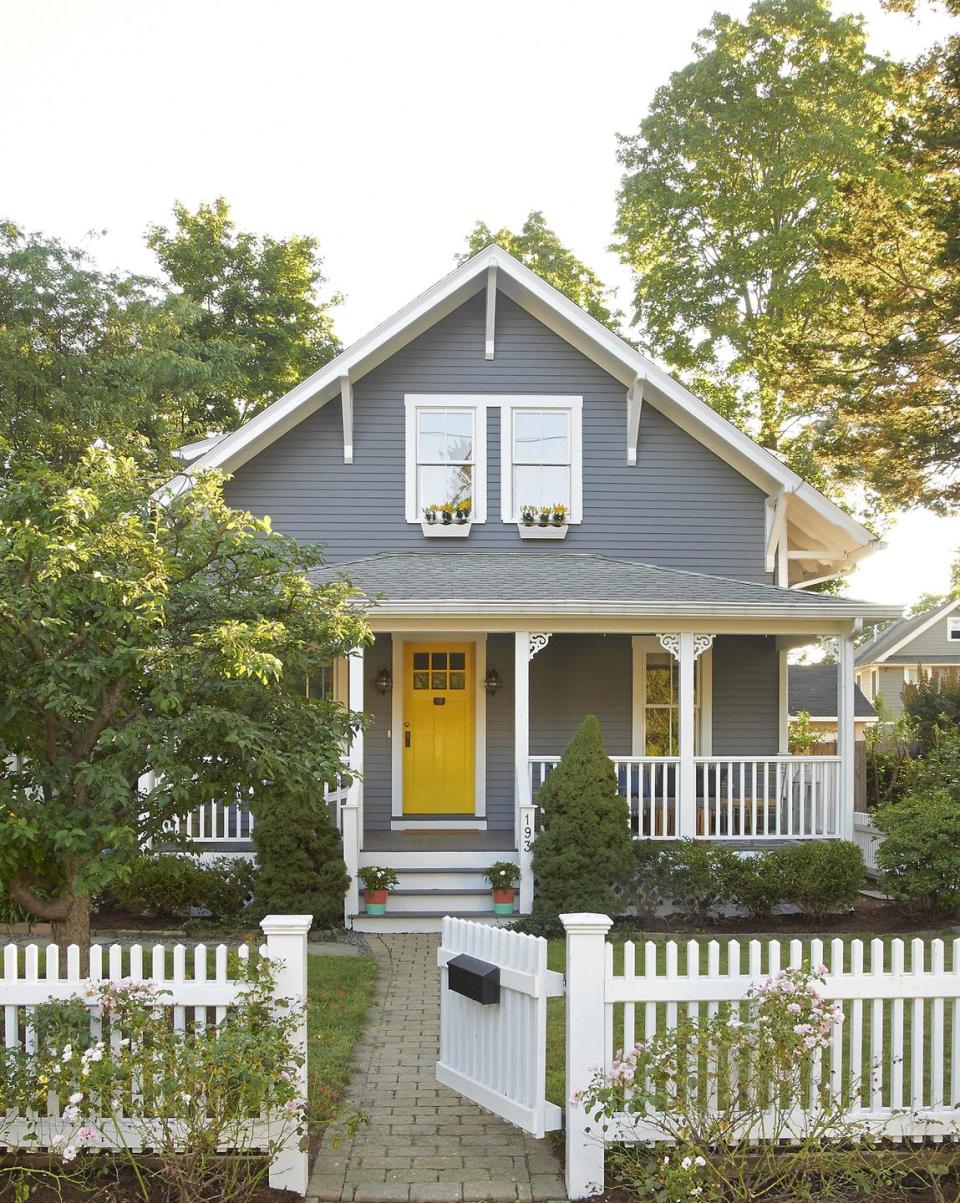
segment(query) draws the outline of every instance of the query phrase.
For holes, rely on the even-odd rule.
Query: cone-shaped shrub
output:
[[[587,716],[557,765],[540,790],[541,828],[533,846],[533,869],[538,884],[530,927],[545,933],[559,931],[558,915],[567,912],[596,912],[616,914],[622,907],[613,888],[626,886],[635,867],[627,802],[617,794],[617,777],[605,752],[599,722],[595,716]]]
[[[350,880],[342,857],[339,833],[330,819],[327,804],[321,799],[306,799],[276,787],[261,793],[255,804],[253,837],[258,865],[254,904],[258,914],[312,914],[315,927],[327,928],[341,924],[343,917],[343,899]]]

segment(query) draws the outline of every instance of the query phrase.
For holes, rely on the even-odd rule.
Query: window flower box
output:
[[[432,538],[465,538],[469,536],[473,520],[469,520],[464,523],[451,523],[447,524],[436,522],[421,521],[421,528],[425,537]]]
[[[569,527],[567,523],[558,526],[552,525],[541,526],[537,524],[529,525],[521,522],[516,525],[521,538],[527,540],[561,540],[565,538]]]

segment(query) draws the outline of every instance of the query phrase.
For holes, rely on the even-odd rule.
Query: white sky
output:
[[[629,311],[629,279],[609,250],[619,173],[614,134],[635,131],[657,86],[690,59],[690,42],[716,9],[743,16],[749,0],[579,0],[488,0],[484,3],[285,0],[0,0],[1,216],[74,242],[100,230],[94,253],[103,266],[153,271],[142,237],[148,221],[164,222],[175,198],[191,206],[224,194],[240,227],[275,234],[311,233],[321,240],[330,284],[348,296],[336,319],[340,336],[350,342],[448,271],[475,219],[517,227],[531,208],[540,208],[565,242],[620,290],[621,307]],[[910,514],[886,537],[890,548],[863,564],[847,591],[872,600],[903,602],[946,587],[952,550],[960,545],[960,520]],[[873,51],[911,58],[947,30],[946,18],[925,13],[920,21],[882,12],[878,0],[834,0],[835,12],[865,12]]]

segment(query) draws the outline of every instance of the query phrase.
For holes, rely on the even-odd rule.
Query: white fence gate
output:
[[[547,970],[547,940],[457,918],[445,917],[438,960],[441,971],[441,1037],[437,1076],[438,1081],[537,1137],[561,1127],[562,1109],[545,1099],[547,997],[563,994],[563,975]],[[496,1005],[484,1005],[448,988],[448,964],[453,958],[465,954],[499,968],[500,1002]]]
[[[159,988],[157,1003],[170,1008],[172,1025],[181,1031],[190,1023],[215,1026],[248,985],[228,975],[228,950],[224,944],[216,947],[211,975],[206,946],[196,945],[189,959],[184,945],[123,946],[90,946],[89,973],[81,974],[79,948],[70,945],[63,965],[57,945],[20,947],[11,943],[4,948],[0,973],[0,1013],[3,1017],[2,1039],[6,1048],[31,1047],[35,1039],[33,1015],[37,1007],[53,999],[83,998],[86,985],[107,979],[155,982]],[[301,1103],[307,1103],[307,1037],[305,1008],[307,984],[307,938],[312,916],[274,915],[264,918],[261,924],[266,940],[260,951],[278,965],[274,992],[278,1007],[295,1006],[303,1009],[294,1037],[297,1052],[304,1059],[298,1082]],[[57,1100],[52,1095],[45,1114],[7,1117],[0,1145],[30,1151],[54,1147],[53,1138],[63,1126]],[[304,1196],[308,1179],[308,1155],[293,1132],[270,1164],[269,1185]],[[273,1117],[266,1116],[249,1120],[249,1148],[277,1143],[271,1128]],[[137,1150],[148,1124],[140,1116],[134,1124],[121,1117],[117,1125],[124,1146]],[[90,1007],[91,1033],[99,1037],[101,1020],[98,1008]],[[276,1129],[282,1138],[290,1123],[285,1122]],[[250,952],[242,945],[241,959]]]

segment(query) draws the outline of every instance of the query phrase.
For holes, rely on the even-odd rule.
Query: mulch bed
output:
[[[0,1160],[0,1203],[17,1203],[20,1198],[28,1198],[31,1203],[171,1203],[171,1190],[159,1182],[146,1201],[132,1171],[126,1166],[111,1165],[109,1160],[104,1159],[102,1173],[95,1176],[91,1171],[82,1185],[74,1185],[68,1182],[47,1184],[41,1174],[33,1174],[19,1181],[29,1183],[30,1194],[17,1194],[17,1175],[8,1175],[4,1171],[12,1166],[21,1165],[27,1170],[36,1167],[42,1158],[21,1158],[5,1157]],[[301,1197],[288,1191],[276,1190],[264,1185],[250,1197],[250,1203],[293,1203]],[[210,1196],[211,1203],[218,1197],[212,1190]]]
[[[829,933],[837,935],[882,935],[902,933],[917,934],[919,926],[924,922],[918,915],[901,904],[885,899],[862,895],[850,910],[813,921],[797,913],[773,916],[759,928],[756,920],[745,918],[717,918],[706,925],[692,925],[680,916],[657,917],[643,921],[642,926],[637,922],[625,920],[617,924],[616,933],[639,937],[652,934],[702,934],[708,929],[710,933],[754,936],[758,934],[811,936]],[[936,929],[941,932],[950,925],[944,924]]]

